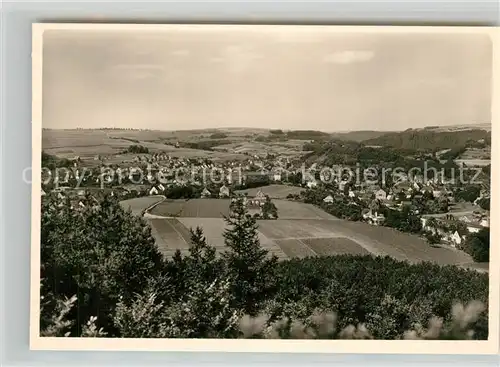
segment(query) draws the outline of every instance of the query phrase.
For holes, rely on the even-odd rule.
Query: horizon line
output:
[[[217,130],[260,130],[264,131],[279,130],[284,132],[299,131],[314,131],[332,134],[341,134],[357,132],[365,132],[369,131],[380,132],[403,132],[410,129],[415,130],[421,130],[435,128],[449,128],[454,127],[458,128],[463,127],[471,127],[483,125],[492,125],[491,122],[485,122],[481,123],[462,124],[452,125],[454,124],[446,125],[432,125],[420,127],[401,129],[393,129],[389,130],[373,129],[347,130],[334,130],[312,129],[294,129],[272,128],[262,128],[246,126],[240,127],[232,126],[234,127],[210,127],[186,129],[167,130],[155,128],[137,128],[115,127],[110,126],[104,127],[97,127],[87,128],[83,127],[61,128],[54,128],[42,127],[42,130],[119,130],[142,131],[176,132],[181,131],[187,132],[190,131]]]

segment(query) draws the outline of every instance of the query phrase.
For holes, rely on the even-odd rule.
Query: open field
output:
[[[166,200],[151,210],[150,214],[167,217],[172,216],[187,217],[202,218],[222,218],[224,214],[225,216],[229,215],[230,199],[194,199],[186,200],[180,199],[182,200]]]
[[[283,200],[273,200],[273,202],[276,206],[278,210],[278,214],[280,219],[315,219],[336,220],[337,218],[318,208],[311,204],[306,204],[298,202]]]
[[[428,261],[435,262],[444,265],[459,264],[463,264],[472,262],[472,258],[463,252],[443,247],[435,246],[431,246],[424,240],[416,236],[403,233],[391,228],[372,226],[365,223],[357,222],[342,221],[342,226],[346,232],[351,231],[351,236],[359,243],[363,242],[368,243],[374,248],[388,255],[400,260],[407,260],[411,262]]]
[[[136,215],[140,215],[143,211],[155,204],[163,200],[163,196],[150,196],[146,197],[135,198],[126,200],[120,202],[123,208],[127,209],[125,210],[131,209],[132,213]]]
[[[442,247],[433,247],[418,237],[397,232],[389,228],[371,226],[365,223],[358,223],[339,220],[286,220],[266,221],[258,220],[259,238],[262,246],[282,259],[289,257],[324,256],[344,254],[370,254],[384,256],[388,255],[399,260],[404,260],[414,263],[425,261],[434,262],[443,265],[449,265],[453,264],[468,267],[473,261],[469,256],[459,251]],[[157,240],[160,249],[166,256],[170,256],[179,248],[183,254],[187,252],[189,240],[189,229],[198,227],[202,228],[209,244],[215,246],[219,252],[225,250],[223,232],[226,227],[225,222],[219,218],[171,218],[169,219],[148,219],[153,228],[153,234]]]
[[[97,155],[109,155],[118,154],[134,143],[126,140],[110,138],[105,131],[99,130],[43,130],[42,135],[42,149],[49,154],[55,155],[59,157],[71,159],[78,156],[82,159],[92,159]]]
[[[224,242],[223,233],[227,226],[224,220],[219,218],[178,218],[177,221],[187,228],[195,229],[198,226],[202,228],[208,243],[220,250],[226,249]],[[265,236],[259,231],[258,235],[262,247],[268,250],[272,254],[274,254],[280,258],[286,258],[286,256],[277,244],[273,241]]]
[[[166,256],[173,256],[176,250],[181,250],[181,252],[186,253],[189,248],[189,240],[190,238],[188,229],[184,227],[180,227],[178,222],[174,219],[148,219],[149,223],[152,229],[152,234],[160,251]]]
[[[164,256],[173,256],[176,250],[180,250],[182,254],[187,254],[190,246],[190,229],[195,229],[199,226],[203,229],[205,237],[208,243],[216,248],[220,252],[228,249],[224,244],[223,232],[227,226],[223,219],[215,218],[169,218],[165,219],[147,219],[152,229],[152,233],[160,250]],[[259,239],[262,246],[264,248],[281,259],[285,259],[287,256],[276,243],[270,240],[259,232]]]
[[[221,218],[229,214],[230,199],[191,199],[189,200],[167,200],[158,205],[149,212],[154,215],[169,217],[173,216],[177,217],[213,218]],[[336,218],[316,207],[311,204],[306,204],[284,200],[273,200],[278,210],[279,221],[283,219],[315,219],[336,220]]]
[[[263,220],[259,221],[259,230],[272,240],[279,239],[316,238],[337,236],[337,233],[334,226],[332,228],[330,221],[326,221],[313,219],[311,220],[274,220],[270,221]]]
[[[43,149],[53,149],[69,147],[84,147],[89,146],[110,145],[125,144],[126,140],[110,139],[105,130],[44,130],[42,132],[42,143]]]
[[[424,240],[419,237],[399,232],[391,228],[372,226],[366,223],[345,221],[330,216],[322,210],[311,205],[281,200],[275,200],[280,216],[279,220],[258,220],[260,242],[271,250],[290,257],[299,256],[332,255],[345,253],[358,254],[370,253],[375,255],[390,256],[399,260],[406,260],[410,262],[430,261],[444,265],[473,263],[471,257],[460,251],[438,246],[431,246]],[[220,248],[223,244],[222,234],[226,224],[221,218],[221,213],[229,214],[229,199],[196,199],[186,201],[175,200],[162,202],[151,210],[151,214],[165,216],[179,216],[178,221],[187,228],[194,228],[199,226],[204,230],[209,243]],[[174,249],[180,246],[173,244]]]
[[[344,237],[339,237],[337,238],[313,238],[301,240],[302,242],[310,248],[318,255],[323,256],[327,256],[333,253],[338,254],[365,255],[370,253],[354,241]]]
[[[101,155],[108,164],[118,164],[130,161],[136,156],[121,153],[132,145],[141,145],[147,148],[152,153],[165,153],[178,158],[208,158],[218,161],[237,161],[247,159],[246,155],[236,153],[232,150],[225,152],[185,148],[177,148],[173,145],[178,141],[190,141],[209,140],[212,133],[217,130],[183,131],[152,131],[130,130],[85,130],[81,129],[65,130],[44,129],[42,135],[42,148],[46,153],[63,158],[73,159],[78,156],[82,160],[86,161],[87,165],[93,165],[93,160],[96,155]],[[235,139],[243,139],[240,132],[228,133],[230,139],[233,134]]]
[[[273,199],[284,199],[290,194],[298,194],[306,189],[300,187],[285,185],[269,185],[263,187],[257,188],[253,188],[242,190],[236,191],[242,194],[246,194],[250,197],[256,196],[259,191],[261,191],[268,196]]]
[[[71,159],[77,156],[89,163],[97,154],[115,164],[122,163],[123,159],[114,157],[131,145],[141,145],[148,148],[151,153],[167,153],[173,157],[194,158],[208,158],[220,161],[237,161],[247,159],[249,155],[265,155],[269,153],[284,156],[296,156],[304,153],[302,149],[305,140],[290,139],[285,141],[277,141],[259,142],[254,139],[269,136],[269,130],[248,128],[234,129],[222,129],[182,130],[174,131],[110,129],[44,129],[42,135],[42,148],[49,154]],[[221,140],[220,134],[226,135],[223,139],[228,142],[212,149],[214,150],[193,149],[185,147],[175,148],[175,143],[195,143]]]
[[[276,240],[275,242],[289,258],[303,258],[307,257],[318,256],[311,248],[304,244],[301,240],[293,239],[288,239],[284,240]]]
[[[292,140],[281,142],[261,142],[244,140],[240,141],[234,141],[234,138],[231,143],[217,146],[213,149],[220,151],[234,152],[241,154],[249,154],[253,156],[264,156],[268,154],[278,155],[282,157],[288,156],[292,157],[298,155],[303,154],[302,148],[305,141],[300,141]]]
[[[205,238],[206,238],[208,243],[217,248],[222,248],[224,245],[223,233],[226,226],[224,220],[219,218],[177,218],[178,222],[185,226],[186,228],[190,228],[195,229],[199,226],[203,229]]]

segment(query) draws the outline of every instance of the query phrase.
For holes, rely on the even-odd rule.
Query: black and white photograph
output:
[[[430,27],[274,25],[191,25],[73,24],[35,24],[33,28],[33,127],[32,340],[54,347],[70,340],[72,349],[89,342],[101,349],[120,340],[156,350],[194,341],[187,349],[254,350],[272,345],[278,351],[343,350],[407,352],[470,353],[484,349],[498,351],[498,251],[490,242],[495,196],[492,183],[493,137],[496,33],[489,27]],[[443,343],[460,340],[462,347]]]

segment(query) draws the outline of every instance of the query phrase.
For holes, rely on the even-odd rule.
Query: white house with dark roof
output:
[[[222,197],[229,197],[230,193],[230,191],[228,187],[224,185],[219,189],[219,196]]]
[[[490,218],[488,217],[484,217],[484,219],[483,217],[479,223],[482,227],[489,228],[490,226]]]
[[[266,200],[267,199],[267,195],[260,189],[259,189],[256,195],[248,201],[248,204],[253,207],[256,206],[262,206]]]
[[[460,245],[462,243],[463,239],[458,232],[459,231],[456,231],[452,234],[451,234],[449,238],[453,245]]]
[[[483,227],[481,225],[474,223],[468,223],[467,225],[467,229],[469,233],[478,233]]]
[[[255,199],[265,199],[266,197],[266,195],[260,188],[255,196]]]
[[[314,188],[318,187],[317,186],[317,184],[316,180],[313,181],[312,179],[310,182],[309,180],[306,184],[307,187],[311,189]]]
[[[334,197],[333,199],[332,195],[330,195],[326,196],[323,200],[323,202],[328,203],[333,203],[334,201]]]

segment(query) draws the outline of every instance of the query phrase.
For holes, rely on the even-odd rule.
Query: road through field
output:
[[[153,196],[140,197],[121,201],[120,203],[125,210],[130,209],[134,215],[141,215],[145,211],[155,205],[163,201],[165,197],[161,195],[157,195]]]

